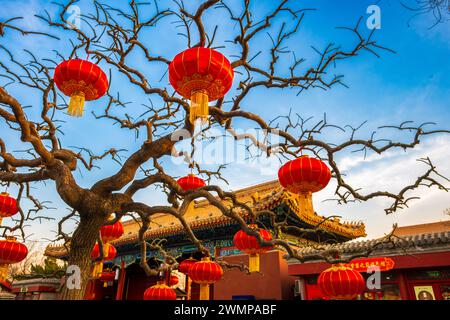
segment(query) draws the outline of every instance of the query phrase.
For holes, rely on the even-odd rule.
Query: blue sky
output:
[[[317,10],[307,12],[299,32],[289,40],[289,49],[306,58],[305,68],[318,60],[311,46],[321,49],[331,41],[348,49],[356,40],[352,33],[334,28],[338,26],[354,26],[362,16],[361,31],[366,35],[370,32],[365,25],[367,7],[376,1],[381,10],[381,27],[374,36],[378,43],[397,52],[380,51],[381,58],[377,58],[368,52],[361,52],[358,56],[339,63],[330,72],[343,75],[348,88],[337,86],[328,91],[313,89],[298,95],[292,90],[255,90],[243,104],[244,109],[257,113],[268,121],[276,115],[285,115],[291,109],[306,118],[312,116],[319,119],[325,112],[329,121],[336,124],[358,126],[362,121],[369,120],[361,132],[361,137],[367,138],[371,131],[382,125],[399,123],[405,120],[421,122],[434,121],[439,128],[448,128],[450,117],[450,66],[449,62],[450,40],[448,23],[428,29],[432,22],[429,16],[420,16],[410,21],[412,13],[403,8],[397,0],[365,1],[310,1],[295,3],[297,8],[313,8]],[[422,144],[412,152],[395,151],[387,153],[384,157],[372,155],[365,160],[358,155],[343,152],[338,158],[350,181],[366,191],[377,189],[396,191],[403,185],[411,183],[425,168],[414,160],[428,154],[440,168],[441,172],[450,176],[448,161],[450,140],[448,135],[422,139]],[[447,193],[432,189],[420,189],[422,199],[412,203],[412,207],[386,217],[383,210],[386,205],[385,200],[374,200],[366,203],[339,206],[332,202],[320,202],[333,195],[334,186],[332,182],[329,187],[315,196],[316,211],[321,215],[340,214],[345,219],[365,221],[370,237],[379,236],[388,231],[394,222],[405,225],[446,219],[441,211],[450,206],[450,198]],[[112,147],[129,150],[123,156],[138,149],[143,140],[142,136],[136,139],[134,133],[119,128],[106,120],[96,121],[90,113],[97,106],[100,110],[106,99],[86,105],[86,115],[81,119],[74,119],[61,114],[58,118],[66,121],[63,125],[63,146],[88,146],[98,154]],[[20,15],[26,18],[20,23],[27,28],[49,31],[53,34],[63,36],[59,31],[52,30],[33,16],[48,10],[52,16],[57,8],[46,1],[28,0],[19,1],[1,0],[0,20]],[[61,41],[53,41],[40,37],[24,37],[7,29],[6,35],[0,42],[14,52],[16,57],[27,58],[22,49],[32,50],[39,57],[56,58],[52,48],[67,54],[68,39],[65,35]],[[168,18],[157,27],[144,32],[142,40],[152,52],[171,58],[186,47],[185,39],[176,36],[177,30]],[[262,175],[257,163],[236,163],[224,171],[230,185],[218,184],[227,189],[234,189],[276,179],[276,170],[269,170]],[[132,102],[125,110],[117,110],[118,115],[128,114],[139,115],[148,99],[141,91],[125,83],[122,76],[113,72],[110,90],[118,91],[125,100]],[[210,32],[220,20],[216,45],[225,46],[219,50],[230,57],[238,53],[237,48],[224,41],[236,32],[236,26],[224,18],[224,13],[219,10],[205,16],[205,26]],[[81,170],[75,173],[79,184],[88,188],[96,181],[115,172],[119,168],[114,162],[106,160],[98,163],[101,168],[88,172]],[[49,210],[44,214],[57,218],[67,213],[67,209],[52,188],[52,182],[36,185],[35,193],[43,199],[52,201],[53,210]],[[145,64],[141,55],[135,54],[132,63],[142,68],[153,85],[168,86],[168,79],[163,68]],[[32,222],[27,230],[31,239],[41,241],[45,238],[52,238],[56,225],[56,221]],[[22,88],[10,86],[9,90],[25,105],[35,106],[38,102],[34,94]],[[1,135],[10,150],[23,150],[16,133],[4,130],[4,123],[0,121]],[[137,194],[136,199],[151,204],[165,203],[163,197],[156,190],[144,190]],[[167,158],[162,161],[167,171],[175,176],[185,175],[187,168],[184,164],[176,165]],[[256,17],[269,12],[275,1],[259,1],[253,8]],[[270,40],[265,34],[254,40],[252,53],[269,48]],[[342,141],[347,136],[331,131],[323,138],[330,141]],[[407,141],[410,135],[400,135],[387,130],[382,135]],[[80,1],[79,5],[83,13],[93,9],[89,1]],[[253,125],[242,121],[235,121],[235,129],[247,129]],[[254,62],[263,67],[267,62],[267,55],[261,54]],[[40,114],[39,108],[30,107],[27,112],[30,119]],[[280,66],[285,67],[293,60],[289,54],[280,61]],[[277,20],[270,33],[274,35],[283,21]],[[232,0],[233,8],[238,8],[240,1]],[[169,2],[160,0],[160,8]],[[193,1],[186,7],[193,8]],[[2,51],[0,57],[6,59]]]

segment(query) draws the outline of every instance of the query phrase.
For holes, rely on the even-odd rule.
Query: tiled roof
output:
[[[322,222],[320,229],[352,239],[366,235],[364,223],[358,222],[342,222],[338,219],[330,220],[323,222],[324,218],[314,213],[314,215],[306,214],[299,209],[297,195],[285,191],[280,185],[277,180],[238,190],[235,192],[237,197],[240,201],[252,206],[255,211],[267,209],[273,209],[281,203],[286,203],[298,217],[301,220],[311,225],[317,225]],[[191,209],[185,214],[185,218],[191,227],[193,231],[214,227],[223,226],[235,223],[232,219],[225,216],[218,209],[213,206],[206,200],[193,202]],[[151,227],[145,234],[145,239],[153,239],[185,233],[185,230],[177,218],[170,215],[162,214],[153,216]],[[139,225],[134,220],[130,220],[123,223],[125,231],[124,235],[120,239],[110,242],[115,245],[123,245],[137,242]],[[45,255],[59,258],[67,254],[66,249],[59,245],[49,245],[45,251]]]
[[[378,246],[376,250],[373,251],[374,254],[385,252],[392,253],[401,252],[405,250],[415,251],[414,249],[418,251],[425,249],[429,249],[438,251],[443,250],[450,251],[450,232],[437,232],[433,233],[425,233],[407,236],[400,238],[393,238],[393,243],[384,243]],[[381,240],[379,239],[373,239],[371,240],[355,241],[332,245],[326,245],[319,248],[308,247],[299,249],[298,252],[300,255],[307,256],[318,254],[323,250],[332,249],[338,250],[344,255],[352,255],[362,253],[366,251]]]
[[[450,231],[450,221],[438,221],[440,222],[435,222],[422,224],[403,226],[398,227],[395,231],[394,234],[398,236],[403,236],[419,234],[426,233],[443,232]]]

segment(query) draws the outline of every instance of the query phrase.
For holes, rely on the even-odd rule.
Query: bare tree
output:
[[[38,242],[32,241],[27,241],[26,243],[28,250],[28,254],[26,258],[19,263],[10,266],[8,272],[10,279],[12,279],[19,275],[23,275],[29,272],[32,265],[36,264],[40,264],[43,260],[43,249],[42,245]]]
[[[258,238],[261,244],[282,246],[288,255],[302,262],[314,259],[338,262],[340,257],[328,252],[312,256],[301,256],[285,241],[278,238],[265,242],[256,231],[249,228],[243,216],[257,217],[266,212],[254,211],[249,204],[240,202],[234,193],[225,191],[212,183],[216,179],[224,179],[221,174],[224,164],[219,165],[216,171],[207,170],[197,163],[193,163],[189,154],[176,150],[180,130],[194,136],[194,128],[189,121],[189,104],[153,74],[148,74],[133,57],[140,56],[146,64],[162,71],[163,78],[172,57],[158,55],[153,43],[143,34],[152,28],[165,27],[164,31],[183,38],[187,47],[202,46],[228,49],[236,54],[229,56],[236,76],[232,95],[216,101],[210,108],[210,122],[199,136],[203,138],[212,127],[233,135],[236,140],[247,141],[261,150],[260,156],[276,156],[282,159],[297,157],[301,152],[307,152],[327,161],[337,182],[336,200],[342,203],[367,200],[382,197],[392,201],[385,213],[392,213],[409,205],[411,192],[422,186],[433,187],[448,190],[443,183],[448,180],[440,175],[430,159],[420,159],[427,169],[398,192],[382,191],[364,193],[356,186],[350,186],[336,164],[335,156],[345,152],[380,153],[396,149],[411,149],[418,145],[422,137],[450,131],[428,129],[432,123],[414,124],[408,121],[379,128],[367,138],[360,137],[361,127],[337,126],[329,123],[326,117],[315,122],[296,113],[267,120],[247,110],[246,103],[251,93],[261,89],[267,94],[280,94],[279,89],[297,90],[300,95],[304,90],[330,89],[336,85],[344,85],[342,75],[332,72],[340,61],[364,54],[379,57],[382,52],[392,51],[375,42],[373,32],[366,34],[360,29],[360,21],[353,27],[341,27],[355,42],[348,48],[331,43],[321,50],[314,48],[318,58],[307,66],[305,59],[288,48],[289,40],[298,32],[309,9],[301,8],[299,2],[279,1],[261,18],[252,10],[256,4],[243,0],[239,6],[232,6],[227,1],[209,0],[187,6],[179,0],[168,3],[143,3],[132,0],[123,8],[93,0],[90,12],[83,12],[80,18],[83,27],[79,28],[66,19],[68,10],[77,2],[72,0],[58,5],[58,16],[47,13],[37,16],[53,30],[48,33],[23,29],[15,17],[0,23],[0,35],[19,31],[25,37],[42,37],[71,48],[65,52],[52,52],[50,56],[38,57],[28,51],[28,61],[16,57],[19,48],[9,48],[7,43],[1,45],[4,58],[0,62],[2,81],[0,88],[0,115],[2,127],[0,141],[0,181],[6,184],[13,183],[19,186],[18,204],[25,199],[31,200],[35,207],[29,212],[20,211],[20,219],[14,227],[2,226],[3,234],[24,230],[24,222],[30,219],[42,218],[46,203],[33,198],[30,185],[45,181],[54,181],[57,193],[73,211],[59,222],[59,239],[65,240],[69,248],[69,264],[78,265],[82,271],[82,288],[78,290],[63,289],[63,299],[82,299],[91,267],[90,253],[96,241],[100,241],[99,230],[102,225],[116,222],[125,215],[132,215],[141,225],[139,236],[143,258],[141,264],[149,275],[154,273],[145,260],[147,249],[163,250],[164,240],[148,244],[144,236],[155,214],[172,215],[180,221],[192,241],[206,255],[210,254],[192,231],[184,216],[189,204],[196,199],[205,198],[224,215],[237,221],[245,232]],[[53,71],[59,61],[85,55],[109,68],[110,82],[120,81],[120,91],[137,90],[151,102],[141,116],[132,116],[124,107],[133,103],[122,99],[120,93],[110,89],[102,112],[93,114],[100,121],[106,121],[145,136],[147,141],[129,152],[109,147],[103,154],[96,155],[86,146],[69,147],[64,144],[65,111],[68,105],[54,86]],[[209,185],[196,190],[184,191],[166,171],[161,163],[165,157],[184,156],[196,172],[207,178]],[[110,158],[121,164],[114,174],[105,176],[88,188],[81,187],[75,171],[80,169],[84,176],[96,168],[96,162]],[[133,200],[137,191],[156,186],[162,187],[167,196],[168,205],[151,205]],[[248,134],[237,134],[236,120],[243,121],[278,136],[281,141],[275,144]],[[29,110],[11,93],[22,88],[31,89],[41,102],[32,107],[41,111],[39,117],[28,117]],[[27,152],[24,156],[10,149],[3,136],[7,130],[18,133]],[[380,136],[387,129],[413,135],[408,142],[395,141]],[[235,25],[235,29],[223,28],[210,18],[219,13]],[[73,234],[63,233],[63,223],[73,218],[79,221]],[[343,142],[327,141],[327,134],[332,130],[340,130]],[[266,39],[269,50],[254,46],[258,39]],[[282,68],[281,59],[293,61],[289,67]],[[168,267],[176,262],[167,254]],[[258,61],[257,56],[266,56],[266,62]],[[108,222],[110,214],[115,214],[115,220]],[[218,40],[219,34],[229,40]],[[282,224],[276,228],[288,228]]]
[[[434,21],[429,27],[430,29],[436,26],[441,23],[447,23],[450,19],[450,4],[449,0],[413,0],[409,1],[400,1],[403,7],[414,13],[410,20],[411,20],[419,16],[427,15],[432,16]]]

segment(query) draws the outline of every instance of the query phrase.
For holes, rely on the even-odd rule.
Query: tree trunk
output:
[[[80,272],[75,271],[75,273],[67,275],[65,283],[62,289],[60,298],[64,300],[82,300],[85,296],[85,292],[91,273],[91,268],[92,264],[91,255],[92,250],[98,238],[100,228],[104,222],[105,219],[99,214],[91,214],[89,215],[81,215],[80,222],[71,239],[68,263],[68,268],[75,266],[78,266]],[[79,281],[71,281],[76,278],[72,277],[79,277]]]

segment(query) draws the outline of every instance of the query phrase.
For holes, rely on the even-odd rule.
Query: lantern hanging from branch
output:
[[[206,184],[204,180],[198,177],[193,174],[188,174],[188,175],[177,180],[177,182],[184,191],[192,190],[200,188],[205,186]]]
[[[2,192],[1,194],[0,192],[0,219],[13,216],[14,215],[18,212],[17,201],[7,193],[6,192]]]
[[[184,260],[180,263],[178,267],[178,271],[186,275],[186,294],[187,300],[190,300],[191,288],[191,280],[188,273],[191,266],[195,264],[197,262],[199,262],[191,257],[189,258]]]
[[[296,159],[289,161],[280,168],[278,172],[279,183],[288,191],[299,195],[299,200],[300,210],[310,215],[314,214],[312,199],[312,193],[319,191],[326,187],[331,178],[331,172],[327,165],[323,161],[304,155]]]
[[[68,110],[69,115],[78,117],[82,116],[85,101],[96,100],[103,96],[106,92],[109,86],[107,76],[98,65],[86,60],[78,59],[71,59],[61,62],[55,69],[54,80],[59,90],[61,90],[65,95],[70,96],[70,100]]]
[[[119,221],[118,221],[113,224],[105,225],[102,226],[100,230],[101,236],[103,242],[108,242],[119,239],[123,234],[124,233],[124,229],[123,224]]]
[[[24,244],[17,242],[15,237],[6,237],[6,240],[0,240],[0,281],[6,281],[8,276],[8,269],[9,265],[13,264],[18,263],[25,259],[28,254],[28,249]]]
[[[148,288],[144,293],[143,299],[146,300],[176,300],[176,294],[175,290],[165,284],[162,281],[157,283],[157,284],[153,286]]]
[[[249,235],[242,230],[239,230],[234,236],[233,241],[236,248],[245,253],[249,255],[249,272],[259,272],[260,268],[260,255],[272,249],[272,246],[261,246],[258,241],[256,237]],[[260,228],[255,224],[250,224],[249,228],[257,230],[261,236],[263,240],[268,241],[272,239],[271,234],[267,230]]]
[[[201,261],[197,262],[190,267],[188,275],[192,280],[194,282],[200,284],[200,300],[209,300],[209,285],[215,283],[221,279],[223,274],[223,270],[221,266],[215,262],[211,261],[209,257],[205,257]]]
[[[202,123],[206,122],[209,112],[208,102],[222,98],[226,94],[231,87],[234,75],[233,69],[228,59],[219,52],[209,48],[199,47],[194,47],[177,54],[169,66],[169,81],[175,90],[183,97],[190,100],[190,121],[193,125],[197,119],[201,119]]]
[[[342,264],[337,264],[323,271],[318,278],[318,285],[325,297],[334,300],[352,300],[356,298],[358,294],[362,294],[366,287],[363,276],[357,271]]]
[[[110,244],[107,243],[103,244],[103,259],[100,261],[96,261],[94,265],[93,272],[92,274],[93,278],[98,278],[101,273],[102,273],[103,269],[103,262],[110,261],[114,260],[117,255],[117,251],[115,247]],[[98,259],[100,256],[100,251],[98,243],[97,242],[94,247],[91,254],[91,259],[94,260]]]

